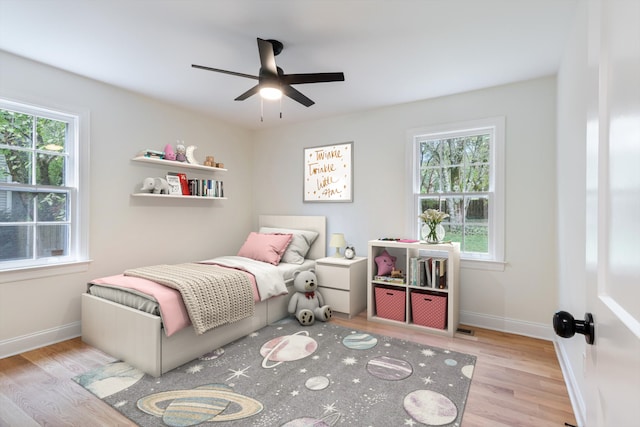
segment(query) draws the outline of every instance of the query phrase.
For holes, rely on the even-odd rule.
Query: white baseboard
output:
[[[516,334],[551,341],[553,341],[555,336],[551,324],[543,324],[495,316],[484,314],[465,311],[460,311],[460,323],[471,326],[475,326],[487,329]]]
[[[571,365],[563,344],[559,340],[555,339],[553,340],[555,349],[563,375],[576,420],[578,426],[584,426],[586,418],[586,408],[584,400],[579,388],[572,369],[569,369]]]
[[[30,334],[17,337],[2,341],[0,341],[0,358],[4,358],[49,345],[77,337],[81,335],[81,322],[80,321],[45,330]]]

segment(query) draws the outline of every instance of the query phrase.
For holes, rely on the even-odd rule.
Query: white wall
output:
[[[159,263],[191,261],[228,253],[239,248],[252,225],[251,133],[204,116],[8,54],[0,51],[0,95],[53,107],[90,111],[90,255],[93,261],[85,273],[62,275],[39,279],[0,283],[0,355],[57,340],[80,332],[80,297],[89,279],[120,273],[126,268]],[[163,176],[167,169],[135,163],[130,160],[140,150],[149,148],[162,150],[166,143],[175,144],[177,137],[197,147],[196,158],[202,161],[207,153],[214,156],[230,170],[222,176],[228,201],[135,199],[129,196],[146,176]]]
[[[189,261],[236,251],[260,214],[310,214],[327,216],[329,233],[342,230],[360,255],[365,253],[367,240],[385,236],[403,236],[410,227],[407,219],[406,136],[407,129],[504,115],[506,119],[506,265],[504,271],[463,269],[461,280],[462,320],[466,323],[536,336],[550,337],[550,319],[557,306],[556,269],[555,146],[555,78],[551,77],[462,94],[252,133],[188,111],[0,52],[0,95],[91,112],[90,161],[91,212],[90,247],[93,262],[85,273],[0,284],[0,355],[13,348],[20,350],[79,332],[80,295],[91,278],[120,273],[125,268],[156,263]],[[161,168],[142,166],[129,160],[141,148],[160,148],[178,138],[199,147],[195,155],[214,154],[230,171],[223,176],[229,201],[209,203],[133,199],[129,195],[143,177],[166,172]],[[302,203],[302,148],[345,141],[354,141],[354,203]]]
[[[462,322],[551,339],[551,317],[557,306],[556,270],[556,186],[555,151],[556,79],[550,77],[447,97],[406,104],[258,132],[254,152],[254,207],[257,213],[294,214],[318,214],[327,216],[328,233],[344,231],[347,241],[355,245],[357,253],[365,255],[367,241],[374,238],[406,236],[409,229],[406,198],[411,189],[407,187],[406,152],[406,131],[413,128],[499,116],[506,116],[506,266],[504,271],[464,269],[461,274],[461,296]],[[302,203],[302,148],[347,141],[354,141],[354,203]]]

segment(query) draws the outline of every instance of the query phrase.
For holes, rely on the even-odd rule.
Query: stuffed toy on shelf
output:
[[[185,162],[187,161],[186,154],[186,148],[183,142],[182,141],[178,141],[176,147],[176,156],[175,160],[179,161],[180,162]]]
[[[288,312],[295,315],[301,325],[305,326],[312,325],[316,319],[323,321],[328,321],[332,316],[332,311],[330,307],[324,304],[324,299],[318,290],[317,278],[313,269],[305,271],[298,271],[294,272],[294,290],[296,291],[291,297],[288,307]]]
[[[176,154],[173,149],[173,148],[170,144],[166,144],[164,150],[164,159],[173,161],[176,160]]]
[[[140,191],[156,194],[169,194],[169,186],[167,180],[163,178],[158,178],[148,177],[143,180],[143,184]]]

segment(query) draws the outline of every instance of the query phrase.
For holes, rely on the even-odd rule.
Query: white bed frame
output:
[[[160,317],[105,300],[85,293],[82,297],[82,341],[99,349],[152,376],[157,377],[181,365],[287,316],[288,295],[273,298],[256,304],[254,316],[216,328],[201,335],[197,335],[191,326],[167,337],[163,330]],[[259,226],[312,230],[320,233],[306,257],[316,259],[326,256],[326,218],[322,216],[284,216],[262,215],[259,219]],[[292,283],[286,283],[291,294]]]

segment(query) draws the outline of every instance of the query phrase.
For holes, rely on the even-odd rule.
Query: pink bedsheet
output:
[[[146,279],[120,274],[116,275],[100,278],[91,281],[91,283],[103,285],[110,285],[125,288],[132,289],[150,296],[154,297],[158,303],[166,335],[169,336],[192,324],[182,298],[180,292],[174,289]],[[254,301],[259,303],[260,297],[257,288],[255,278],[252,274],[245,272],[252,284]]]

